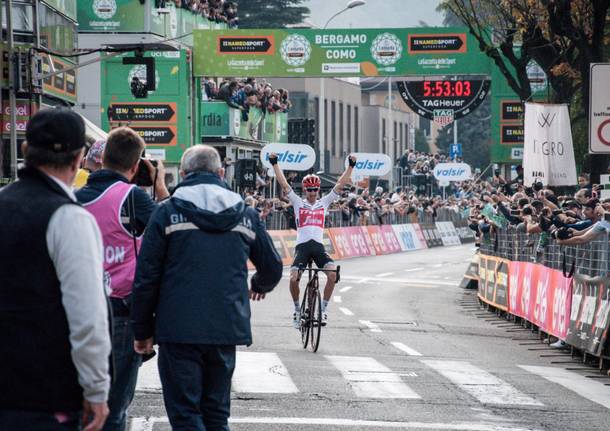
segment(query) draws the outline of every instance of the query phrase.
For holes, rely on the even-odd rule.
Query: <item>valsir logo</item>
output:
[[[314,165],[316,158],[313,148],[307,145],[293,144],[272,143],[265,146],[261,152],[260,160],[267,169],[272,169],[272,165],[268,161],[270,153],[276,153],[278,156],[278,163],[283,170],[296,171],[305,171],[309,169]]]
[[[390,172],[391,168],[391,158],[385,154],[379,153],[353,153],[352,155],[357,158],[356,166],[354,168],[353,173],[355,177],[376,176],[383,176]],[[346,157],[344,165],[348,167],[348,157]]]
[[[436,165],[434,169],[434,175],[436,179],[443,182],[458,181],[464,181],[470,179],[472,175],[471,169],[469,165],[464,163],[441,163]]]

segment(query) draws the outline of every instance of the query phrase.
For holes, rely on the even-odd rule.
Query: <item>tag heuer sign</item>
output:
[[[443,127],[450,124],[454,121],[454,111],[451,109],[445,109],[441,110],[433,110],[433,121]]]
[[[449,124],[455,119],[460,119],[474,111],[485,99],[489,91],[491,82],[486,79],[459,79],[455,77],[445,80],[431,80],[399,81],[397,85],[402,98],[409,107],[420,116],[433,120],[439,124]]]

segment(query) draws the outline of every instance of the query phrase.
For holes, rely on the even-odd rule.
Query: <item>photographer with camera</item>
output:
[[[102,159],[102,169],[91,174],[86,185],[76,193],[77,199],[95,218],[102,233],[104,252],[104,283],[109,296],[113,316],[112,327],[113,377],[108,403],[110,411],[104,430],[124,430],[126,426],[127,409],[133,398],[138,372],[142,357],[133,351],[133,332],[129,320],[132,286],[135,274],[136,261],[142,235],[157,204],[140,186],[152,186],[158,201],[170,197],[165,182],[165,170],[162,163],[143,159],[145,144],[142,138],[130,128],[123,127],[112,130],[108,136]]]

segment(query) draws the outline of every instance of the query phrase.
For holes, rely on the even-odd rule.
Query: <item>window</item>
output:
[[[336,153],[336,102],[332,100],[331,105],[331,132],[332,150],[332,154],[335,155]]]
[[[352,121],[351,116],[352,114],[350,105],[347,105],[346,117],[347,121],[347,140],[346,144],[347,152],[350,153],[351,151],[351,127]]]
[[[358,152],[359,150],[359,109],[356,105],[356,107],[354,107],[354,152]]]
[[[344,127],[343,114],[343,107],[344,109],[343,103],[340,103],[339,106],[339,152],[338,156],[341,156],[344,150],[344,142],[343,140],[344,136],[344,132],[343,125]]]
[[[381,139],[382,143],[381,148],[381,152],[384,154],[386,154],[386,144],[387,140],[386,131],[386,119],[382,119],[382,135]]]

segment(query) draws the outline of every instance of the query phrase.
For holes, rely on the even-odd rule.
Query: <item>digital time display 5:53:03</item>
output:
[[[467,80],[451,81],[444,80],[446,81],[423,81],[423,97],[469,97],[472,93],[472,82]]]
[[[451,111],[454,119],[459,119],[469,114],[479,106],[487,96],[491,83],[489,79],[477,79],[454,77],[450,79],[429,80],[417,80],[401,81],[397,83],[401,97],[410,108],[419,115],[434,120],[434,111]]]

